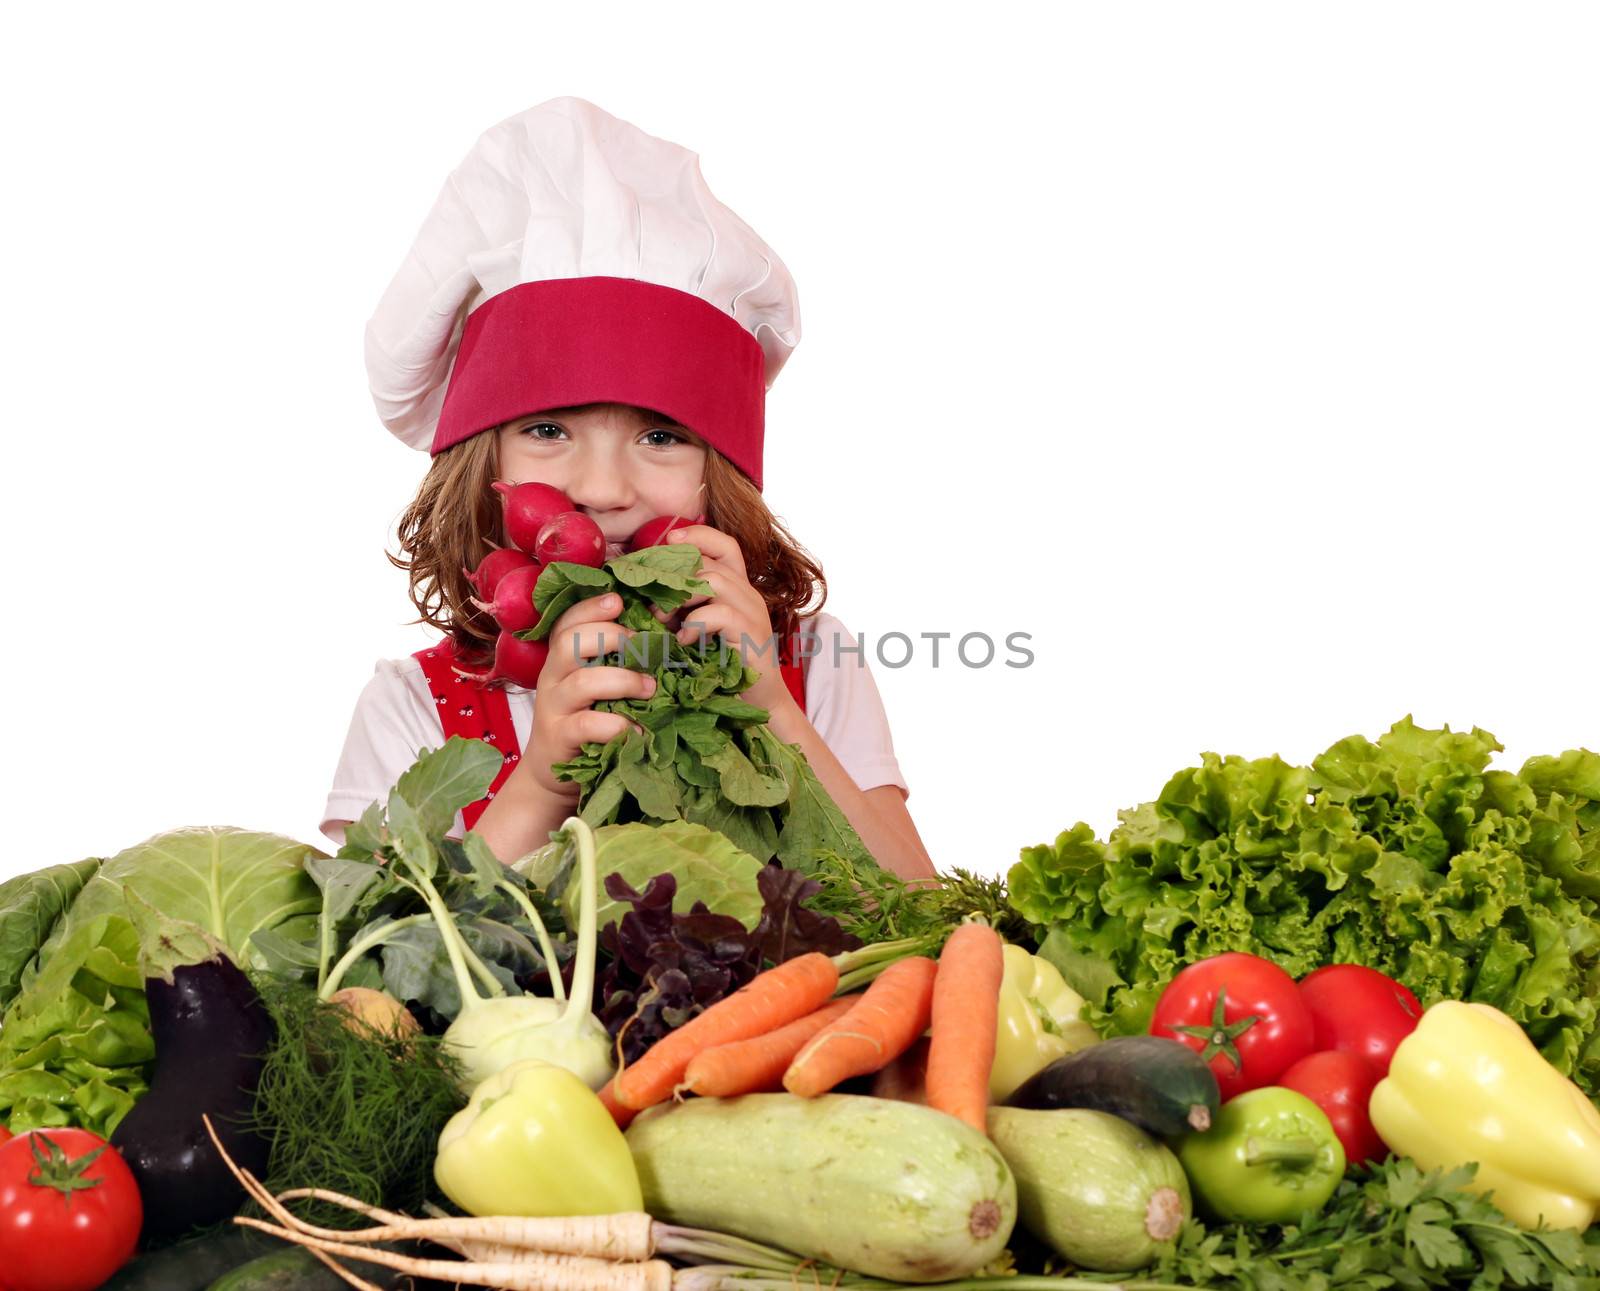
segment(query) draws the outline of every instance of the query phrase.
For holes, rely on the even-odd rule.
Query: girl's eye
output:
[[[665,447],[686,442],[683,436],[679,435],[674,432],[662,429],[652,429],[644,433],[644,442],[653,447]]]
[[[553,423],[533,423],[523,427],[520,433],[542,440],[552,440],[565,434],[564,429]],[[543,432],[553,432],[548,434]]]

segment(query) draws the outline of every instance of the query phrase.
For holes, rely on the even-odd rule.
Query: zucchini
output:
[[[996,1107],[989,1109],[989,1133],[1015,1174],[1021,1223],[1034,1236],[1074,1264],[1093,1271],[1121,1272],[1145,1267],[1170,1246],[1193,1211],[1189,1185],[1179,1161],[1171,1151],[1128,1121],[1104,1112],[1079,1109],[1035,1110]]]
[[[1172,1039],[1146,1035],[1115,1038],[1056,1060],[1023,1084],[1006,1101],[1006,1106],[1029,1109],[1079,1108],[1110,1113],[1163,1138],[1209,1129],[1220,1105],[1219,1086],[1208,1064],[1190,1047]]]
[[[695,1099],[642,1114],[625,1133],[642,1185],[645,1209],[658,1220],[726,1232],[855,1272],[902,1282],[929,1283],[965,1277],[1001,1255],[1017,1216],[1016,1185],[1002,1156],[984,1136],[954,1117],[916,1105],[842,1093],[804,1099],[784,1093]]]

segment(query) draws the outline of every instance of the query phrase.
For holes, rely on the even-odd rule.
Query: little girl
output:
[[[621,646],[620,603],[608,595],[577,603],[557,621],[536,690],[478,683],[461,674],[489,671],[497,629],[462,572],[506,540],[495,480],[550,483],[599,524],[613,556],[648,519],[686,517],[663,541],[696,545],[710,592],[679,611],[681,640],[720,638],[762,674],[742,698],[769,711],[772,733],[799,748],[878,861],[905,878],[931,877],[933,868],[912,821],[883,706],[862,653],[837,619],[819,612],[827,591],[822,571],[767,509],[761,494],[764,394],[800,337],[794,283],[779,258],[704,185],[695,154],[649,135],[581,100],[561,97],[489,129],[449,179],[367,329],[366,358],[373,395],[385,425],[410,446],[430,449],[434,463],[399,525],[400,555],[421,620],[442,631],[445,640],[406,659],[381,662],[358,702],[326,807],[323,832],[340,843],[346,825],[386,793],[421,751],[456,733],[490,740],[505,756],[490,795],[462,812],[456,831],[474,828],[507,863],[540,845],[576,807],[578,786],[554,779],[551,767],[628,728],[624,716],[593,710],[597,701],[650,696],[655,680],[622,667],[583,665]]]

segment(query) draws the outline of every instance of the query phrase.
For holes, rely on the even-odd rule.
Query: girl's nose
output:
[[[576,506],[582,509],[596,512],[626,509],[632,502],[632,488],[619,464],[607,453],[583,453],[570,477],[566,491]]]

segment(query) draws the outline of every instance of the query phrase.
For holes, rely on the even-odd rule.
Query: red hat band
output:
[[[754,336],[721,309],[687,292],[639,280],[608,277],[583,277],[525,282],[488,299],[467,317],[431,449],[432,455],[505,422],[544,410],[603,402],[626,403],[666,414],[703,438],[761,487],[765,392],[763,351]]]

